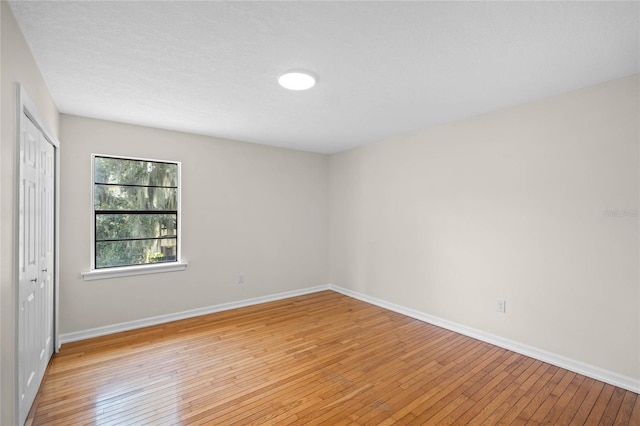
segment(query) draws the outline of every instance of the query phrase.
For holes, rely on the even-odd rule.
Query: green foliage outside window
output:
[[[177,261],[178,164],[131,159],[95,156],[94,161],[94,201],[95,223],[95,267],[100,268]]]

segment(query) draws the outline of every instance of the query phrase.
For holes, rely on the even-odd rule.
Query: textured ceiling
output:
[[[66,113],[317,152],[332,153],[421,128],[425,128],[639,72],[639,2],[295,2],[85,1],[47,2],[19,1],[10,3],[60,111]],[[316,87],[306,92],[287,91],[278,86],[277,77],[286,70],[299,68],[311,70],[320,77]]]

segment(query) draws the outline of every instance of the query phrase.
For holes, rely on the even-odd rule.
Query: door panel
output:
[[[53,283],[54,249],[54,172],[54,148],[41,134],[40,139],[40,165],[38,169],[39,173],[40,209],[41,215],[40,220],[39,249],[39,282],[38,289],[41,306],[39,312],[42,317],[38,322],[41,326],[41,334],[39,342],[40,354],[39,359],[41,375],[44,375],[48,362],[53,352]]]
[[[38,222],[36,217],[38,209],[36,204],[39,175],[37,168],[37,157],[36,152],[40,142],[40,131],[28,120],[24,120],[24,126],[21,130],[22,135],[20,155],[21,162],[20,179],[20,227],[19,232],[21,252],[19,270],[19,334],[19,395],[21,407],[31,402],[36,392],[34,380],[39,370],[37,343],[38,339],[36,288],[38,283],[37,228]]]

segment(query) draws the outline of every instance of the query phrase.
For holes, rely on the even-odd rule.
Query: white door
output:
[[[54,282],[53,278],[54,262],[54,198],[55,194],[54,179],[54,148],[41,134],[40,143],[39,190],[40,196],[40,223],[38,243],[39,253],[39,279],[37,291],[40,295],[39,300],[41,304],[38,308],[39,316],[38,323],[41,327],[42,333],[39,338],[39,367],[40,375],[43,376],[49,361],[53,353]]]
[[[46,139],[29,118],[25,116],[22,124],[20,144],[19,235],[19,269],[18,362],[18,389],[20,424],[24,422],[35,397],[53,350],[54,280],[54,187],[54,148]]]

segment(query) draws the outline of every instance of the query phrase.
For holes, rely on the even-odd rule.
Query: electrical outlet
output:
[[[237,277],[237,283],[240,284],[244,284],[245,282],[245,277],[244,273],[239,273]]]
[[[496,302],[496,309],[497,311],[502,313],[506,313],[506,301],[501,299],[498,299]]]

